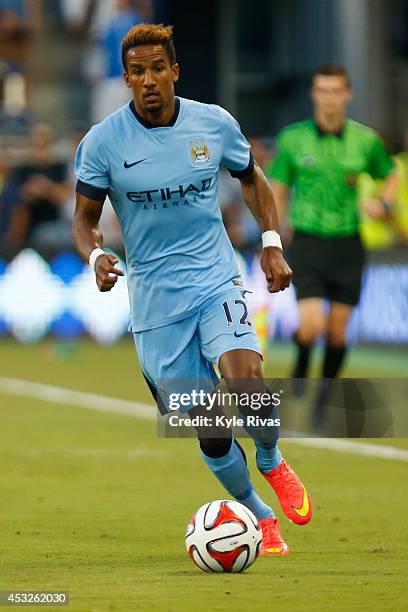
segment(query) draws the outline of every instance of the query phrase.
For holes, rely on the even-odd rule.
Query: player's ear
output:
[[[172,65],[173,81],[173,82],[177,82],[179,79],[179,65],[180,64],[176,63]]]
[[[131,88],[131,85],[129,79],[129,74],[125,71],[123,74],[123,76],[125,83],[128,88]]]

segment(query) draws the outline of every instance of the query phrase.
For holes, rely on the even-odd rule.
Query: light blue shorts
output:
[[[221,356],[226,352],[236,349],[247,349],[262,354],[253,322],[248,312],[245,291],[242,287],[234,286],[232,288],[208,299],[196,313],[172,324],[140,332],[134,332],[134,339],[142,371],[161,412],[166,413],[175,406],[169,406],[169,398],[176,393],[191,393],[192,390],[208,392],[213,391],[219,380],[212,364],[218,365]],[[194,404],[179,408],[183,411],[189,410]]]

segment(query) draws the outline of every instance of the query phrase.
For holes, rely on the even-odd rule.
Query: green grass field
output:
[[[407,523],[408,515],[407,462],[299,446],[291,440],[280,443],[284,454],[308,486],[315,503],[314,521],[305,527],[293,526],[281,514],[282,532],[293,552],[288,558],[260,558],[246,573],[238,575],[208,575],[195,568],[184,549],[184,529],[194,510],[207,501],[225,496],[223,491],[201,461],[195,440],[158,439],[154,421],[61,405],[6,393],[0,389],[0,489],[0,590],[69,590],[71,611],[190,610],[302,610],[401,611],[407,608]],[[131,341],[103,349],[85,341],[73,346],[47,342],[31,348],[3,340],[0,344],[0,375],[149,403],[151,398],[141,379]],[[358,349],[351,356],[346,374],[357,376],[403,376],[406,368],[402,351]],[[281,377],[287,373],[290,348],[276,345],[272,350],[267,371]],[[259,493],[277,508],[273,493],[254,469],[250,470]],[[407,440],[375,440],[371,442],[408,448]],[[250,441],[243,441],[253,469],[254,455]]]

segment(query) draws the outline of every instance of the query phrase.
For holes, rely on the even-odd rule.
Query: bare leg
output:
[[[311,353],[314,344],[319,335],[325,333],[327,326],[327,318],[323,308],[323,300],[320,298],[306,298],[298,301],[300,321],[299,327],[294,337],[295,342],[297,346],[297,354],[296,359],[291,376],[294,380],[293,385],[293,391],[295,395],[300,396],[304,393],[305,383],[302,379],[307,377]]]
[[[220,359],[219,365],[230,392],[239,395],[264,394],[268,392],[263,379],[261,356],[255,351],[240,349],[224,353]],[[257,463],[262,472],[267,472],[278,467],[282,459],[278,447],[279,431],[277,427],[250,425],[244,426],[247,432],[254,441],[257,449]],[[277,418],[277,409],[271,404],[255,411],[241,401],[239,408],[242,416],[254,415],[264,418]]]

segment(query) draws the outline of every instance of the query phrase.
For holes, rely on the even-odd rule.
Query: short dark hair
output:
[[[126,62],[127,52],[132,48],[143,45],[162,45],[166,51],[172,65],[176,64],[176,56],[173,38],[173,26],[165,26],[162,24],[139,24],[130,29],[122,41],[122,62],[125,70],[127,69]]]
[[[312,80],[317,76],[341,76],[345,78],[348,87],[351,87],[351,82],[347,70],[342,66],[338,64],[332,63],[322,64],[312,75]]]

